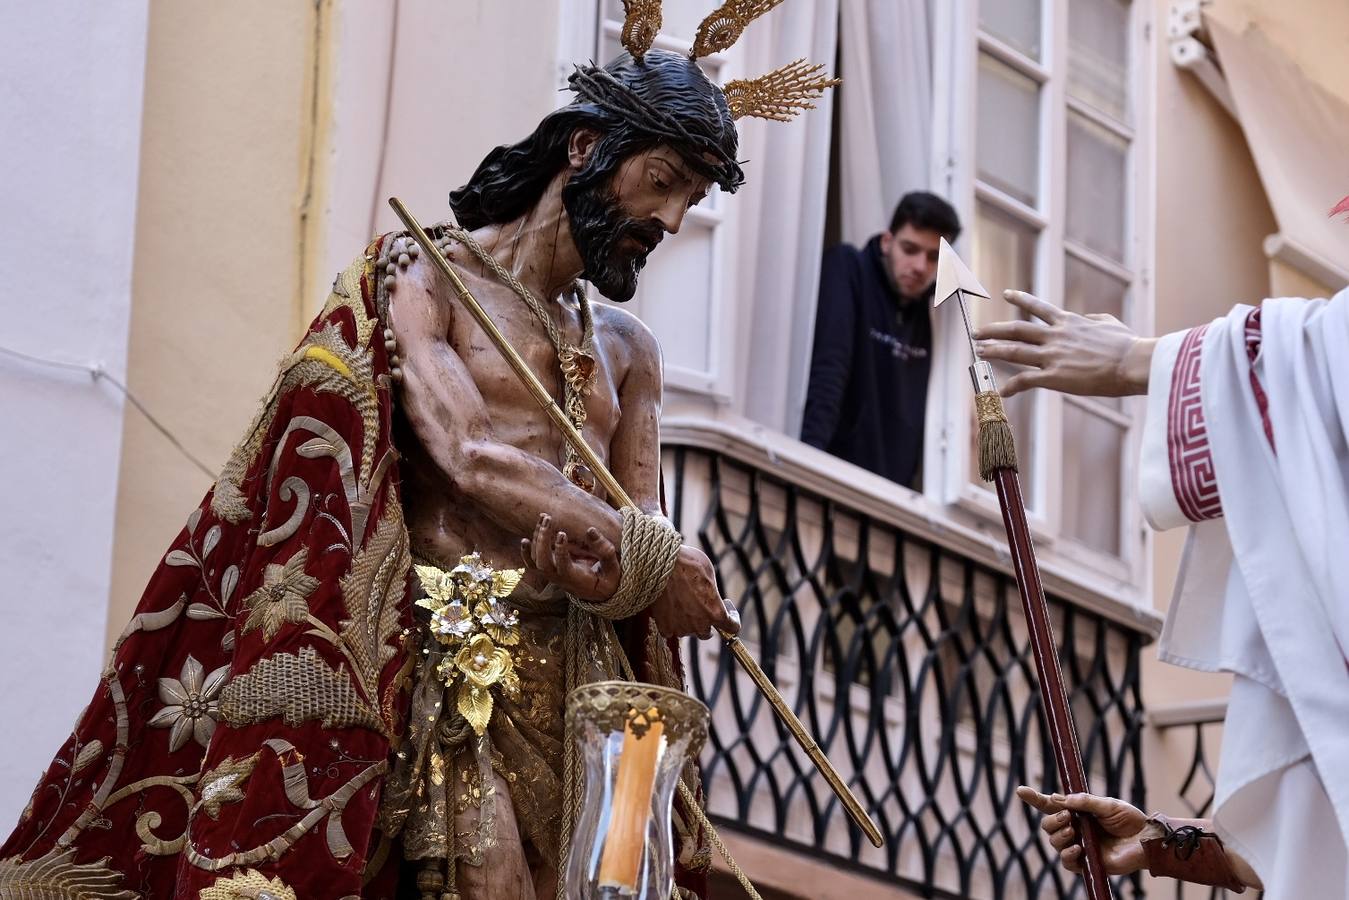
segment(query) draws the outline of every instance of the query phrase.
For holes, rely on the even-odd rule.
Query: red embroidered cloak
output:
[[[293,353],[283,359],[277,380],[244,438],[155,571],[91,702],[35,790],[18,826],[0,849],[0,895],[63,895],[122,899],[184,897],[223,900],[266,892],[277,898],[391,897],[399,856],[374,826],[392,743],[402,730],[414,660],[405,631],[412,622],[411,566],[392,436],[393,392],[377,303],[374,264],[386,235],[337,278],[328,301]],[[649,678],[641,640],[626,640],[634,665]],[[682,871],[679,882],[705,894],[704,877]],[[630,633],[647,634],[643,620]]]

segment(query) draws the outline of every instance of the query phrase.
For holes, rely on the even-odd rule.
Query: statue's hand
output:
[[[680,549],[674,570],[663,593],[651,607],[658,630],[666,636],[675,637],[693,635],[703,639],[712,638],[714,628],[732,635],[740,631],[740,619],[733,606],[722,598],[716,585],[715,572],[711,562],[703,552],[689,545],[684,545]]]
[[[537,573],[566,592],[587,601],[605,601],[618,590],[621,574],[618,553],[613,544],[594,528],[589,528],[581,542],[571,541],[565,532],[559,530],[550,516],[544,513],[539,519],[533,537],[521,541],[521,550],[527,570]]]
[[[1024,370],[1013,375],[1002,385],[1001,392],[1007,398],[1032,387],[1043,387],[1067,393],[1091,396],[1121,396],[1146,393],[1154,340],[1140,338],[1114,316],[1102,314],[1083,315],[1063,309],[1022,291],[1005,291],[1005,301],[1026,312],[1031,319],[991,323],[975,330],[980,358],[1025,366]]]
[[[1130,874],[1144,868],[1146,860],[1141,841],[1147,817],[1142,811],[1121,800],[1084,793],[1065,795],[1044,795],[1025,785],[1016,789],[1017,798],[1046,814],[1040,825],[1055,850],[1059,851],[1061,864],[1070,872],[1081,873],[1083,851],[1076,828],[1072,824],[1072,812],[1093,816],[1101,827],[1102,837],[1101,845],[1103,860],[1107,873],[1113,875]]]

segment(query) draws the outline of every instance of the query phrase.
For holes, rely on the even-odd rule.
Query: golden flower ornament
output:
[[[462,557],[458,565],[447,571],[431,565],[415,565],[415,572],[426,596],[415,604],[430,611],[430,632],[445,651],[436,668],[437,675],[454,694],[457,708],[478,735],[484,734],[494,706],[493,690],[504,690],[511,698],[519,695],[519,679],[511,650],[520,640],[518,611],[505,602],[517,587],[524,573],[522,569],[495,570],[476,553]]]

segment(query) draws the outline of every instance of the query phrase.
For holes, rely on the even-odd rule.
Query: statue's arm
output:
[[[496,438],[482,395],[465,364],[449,342],[452,309],[443,298],[430,294],[432,288],[415,277],[404,277],[390,305],[390,320],[402,355],[401,407],[419,442],[436,465],[451,491],[509,532],[524,538],[534,533],[543,513],[551,516],[555,528],[579,539],[592,528],[617,546],[621,537],[621,517],[601,500],[570,483],[555,466]],[[427,269],[422,277],[435,277]]]
[[[628,364],[618,390],[621,418],[611,444],[611,471],[639,509],[652,514],[660,514],[660,446],[659,423],[663,385],[662,361],[659,346],[654,336],[640,321],[625,311],[609,308],[604,312],[614,333],[623,341],[628,354]],[[673,636],[689,634],[710,638],[714,627],[733,634],[741,628],[737,616],[728,610],[718,590],[715,568],[699,548],[686,543],[681,547],[675,568],[662,594],[654,601],[652,612],[660,632]]]
[[[622,341],[628,355],[626,370],[617,388],[621,416],[610,446],[610,470],[640,510],[652,514],[661,514],[660,491],[660,443],[659,422],[662,401],[663,377],[661,353],[657,340],[640,320],[623,310],[607,308],[604,313],[614,334]]]

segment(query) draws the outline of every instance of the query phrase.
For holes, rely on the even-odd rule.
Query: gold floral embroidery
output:
[[[214,768],[203,775],[200,781],[200,799],[196,808],[202,810],[213,819],[218,819],[221,808],[224,804],[240,802],[243,798],[243,784],[251,774],[260,754],[255,753],[251,756],[236,760],[229,756]]]
[[[340,625],[342,630],[338,643],[350,662],[352,671],[370,703],[392,709],[392,697],[381,703],[378,694],[380,676],[386,666],[398,654],[398,645],[389,643],[402,629],[408,571],[411,566],[407,533],[401,507],[389,486],[383,513],[364,547],[353,557],[349,572],[339,581],[347,617]],[[392,714],[387,724],[392,729]]]
[[[241,630],[243,634],[260,627],[266,640],[271,640],[284,624],[305,622],[309,613],[307,598],[312,595],[319,585],[319,579],[304,573],[308,548],[301,548],[285,564],[270,564],[265,567],[263,584],[245,599],[244,603],[250,612]]]
[[[317,392],[335,394],[350,402],[361,417],[364,435],[359,484],[368,487],[373,467],[374,437],[378,432],[378,396],[375,388],[373,355],[368,341],[374,329],[374,319],[365,315],[358,282],[368,262],[361,258],[340,276],[324,312],[325,324],[318,330],[310,333],[299,347],[282,361],[279,374],[251,424],[246,436],[231,454],[216,483],[210,508],[224,521],[235,525],[253,516],[241,485],[262,449],[276,417],[278,398],[287,391],[300,387],[307,387]],[[355,319],[358,340],[355,346],[348,345],[334,315],[339,308],[350,309]]]
[[[202,889],[199,894],[200,900],[298,900],[294,890],[277,877],[270,879],[255,869],[244,869],[231,877],[218,879],[210,886]]]
[[[80,750],[76,756],[71,767],[71,774],[77,774],[103,755],[104,748],[102,741],[98,739],[94,739]]]
[[[306,812],[285,831],[263,844],[216,857],[202,855],[189,841],[182,851],[190,864],[198,868],[214,872],[255,865],[266,860],[277,860],[292,847],[297,840],[326,820],[325,839],[329,852],[340,861],[355,853],[341,820],[348,804],[362,789],[387,772],[388,762],[382,760],[365,768],[332,793],[320,798],[311,797],[302,754],[289,742],[279,738],[265,740],[263,746],[274,754],[282,765],[281,780],[285,796],[293,806]]]
[[[171,727],[169,752],[175,752],[185,745],[189,737],[203,747],[207,746],[214,730],[219,711],[218,697],[229,671],[229,666],[222,666],[204,677],[204,666],[189,654],[178,678],[159,678],[159,699],[166,705],[149,720],[148,725],[154,727]]]
[[[429,564],[414,567],[426,596],[415,604],[431,611],[430,631],[446,651],[435,672],[448,687],[455,688],[456,707],[478,735],[484,734],[495,704],[491,690],[498,685],[512,698],[519,697],[520,681],[511,650],[520,640],[518,611],[503,602],[518,586],[524,570],[496,570],[484,562],[477,552],[461,558],[460,564],[448,572]]]
[[[0,898],[79,898],[83,900],[139,900],[141,895],[133,891],[119,888],[124,876],[109,867],[109,857],[90,863],[78,864],[73,861],[75,849],[69,848],[59,851],[54,849],[43,856],[28,862],[23,862],[16,858],[0,860]]]
[[[347,672],[340,667],[335,669],[319,655],[315,646],[305,646],[297,654],[276,653],[259,661],[246,673],[231,680],[222,693],[220,705],[221,716],[229,725],[237,727],[279,717],[288,725],[297,726],[306,721],[317,720],[326,728],[346,727],[357,725],[380,731],[385,727],[377,713],[362,699]]]

